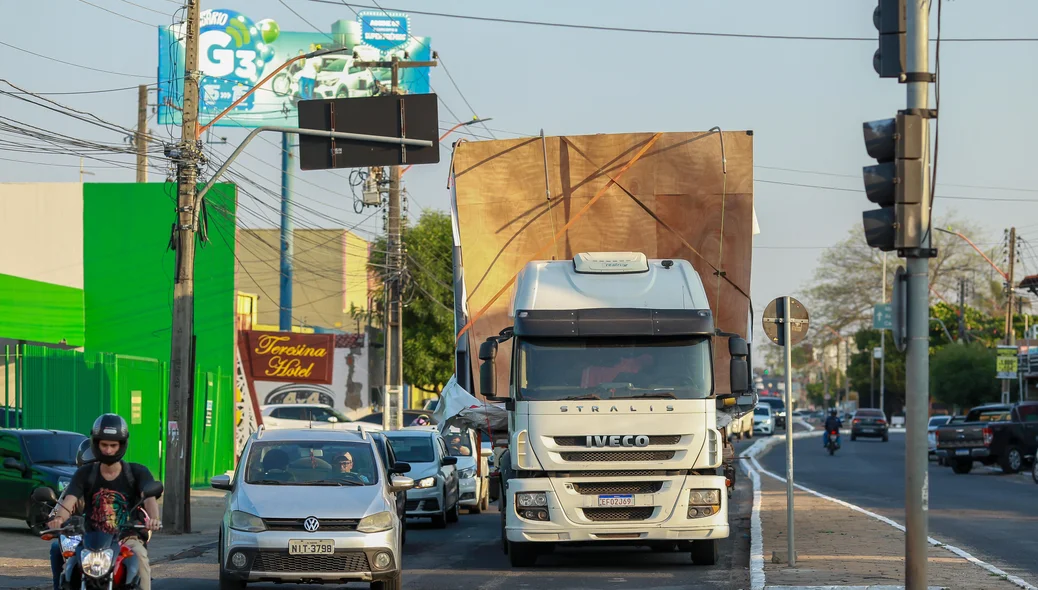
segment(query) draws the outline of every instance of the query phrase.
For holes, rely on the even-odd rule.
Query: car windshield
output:
[[[24,437],[25,444],[29,458],[34,464],[52,464],[75,465],[79,446],[86,437],[78,434],[48,434],[42,435],[28,435]]]
[[[937,426],[942,425],[950,421],[950,417],[946,416],[936,416],[930,418],[929,423],[930,426]]]
[[[342,72],[345,68],[348,60],[342,59],[335,59],[333,60],[329,60],[321,64],[320,71],[335,72]]]
[[[709,339],[701,337],[626,337],[622,338],[534,338],[521,340],[517,373],[518,400],[596,400],[649,398],[664,399],[705,399],[713,393],[711,351]]]
[[[757,406],[754,410],[754,415],[763,415],[765,416],[770,414],[770,408],[766,406],[762,407],[763,406]]]
[[[388,435],[389,440],[398,461],[409,463],[432,463],[435,459],[435,455],[432,444],[432,438],[423,436],[396,436]]]
[[[357,442],[331,441],[261,441],[253,444],[249,453],[245,471],[245,483],[257,485],[284,485],[291,486],[314,485],[345,486],[354,485],[372,485],[378,482],[378,469],[370,444]]]

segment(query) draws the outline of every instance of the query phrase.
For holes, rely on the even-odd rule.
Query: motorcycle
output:
[[[61,576],[60,585],[63,590],[130,590],[139,588],[139,573],[134,552],[120,540],[124,532],[145,530],[147,525],[128,523],[120,526],[116,534],[99,531],[86,531],[84,519],[72,517],[62,528],[44,530],[40,536],[45,540],[52,540],[55,535],[69,539],[65,567]],[[160,497],[163,490],[162,482],[153,481],[143,487],[140,501],[130,510],[130,514],[136,514],[146,499]],[[76,545],[71,544],[77,536],[81,539]],[[66,552],[66,543],[62,540],[62,552]]]
[[[827,447],[829,454],[832,456],[839,447],[837,440],[839,434],[838,430],[830,431],[829,436]]]

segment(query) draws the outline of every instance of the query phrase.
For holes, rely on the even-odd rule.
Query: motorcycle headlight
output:
[[[263,520],[256,516],[242,511],[232,511],[231,516],[231,521],[230,525],[232,529],[247,532],[261,532],[266,530]]]
[[[436,484],[436,478],[433,476],[431,476],[420,480],[415,484],[415,488],[433,488]]]
[[[88,576],[95,578],[103,577],[112,567],[113,549],[106,549],[102,551],[95,551],[83,550],[80,554],[80,560],[82,571]]]
[[[392,513],[388,511],[373,514],[363,518],[359,523],[356,530],[363,533],[375,533],[390,530],[393,526],[393,517]]]
[[[475,477],[475,467],[471,467],[459,470],[459,478],[466,479]]]

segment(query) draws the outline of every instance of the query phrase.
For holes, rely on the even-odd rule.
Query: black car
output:
[[[395,453],[387,438],[382,432],[373,431],[368,433],[374,441],[378,449],[381,458],[384,465],[389,469],[398,464]],[[406,493],[396,493],[396,510],[401,522],[402,532],[402,543],[406,541]],[[388,482],[390,474],[387,473],[383,475]]]
[[[0,458],[3,467],[0,471],[0,517],[23,519],[30,527],[40,522],[41,515],[30,515],[31,493],[39,487],[49,487],[59,494],[67,486],[76,470],[76,457],[79,446],[86,437],[79,433],[51,430],[26,430],[0,429]]]
[[[851,440],[853,441],[860,437],[881,438],[883,442],[889,441],[889,425],[883,411],[879,409],[863,408],[856,411],[851,418]]]

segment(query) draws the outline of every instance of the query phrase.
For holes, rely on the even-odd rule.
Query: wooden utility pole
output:
[[[402,294],[404,265],[402,228],[401,168],[393,165],[390,170],[388,206],[386,276],[384,287],[386,293],[385,330],[386,379],[383,415],[383,428],[387,430],[403,428],[403,360]],[[399,83],[400,68],[436,67],[437,61],[400,61],[395,55],[391,61],[355,61],[353,67],[368,68],[389,68],[391,72],[391,94],[400,94]],[[405,119],[401,104],[400,120],[402,124]],[[402,153],[406,159],[406,147],[401,145]],[[402,127],[401,131],[406,137],[406,129]]]
[[[1016,250],[1016,232],[1015,227],[1010,227],[1008,237],[1008,263],[1006,287],[1007,297],[1005,324],[1005,345],[1015,345],[1015,332],[1013,328],[1014,299],[1015,293],[1014,277]],[[1011,384],[1009,379],[1002,379],[1002,403],[1010,403],[1010,390]]]
[[[188,423],[194,415],[189,403],[194,374],[192,351],[193,327],[193,277],[197,216],[195,209],[198,164],[201,154],[198,138],[199,78],[198,66],[200,15],[199,0],[187,0],[187,16],[185,26],[185,73],[184,77],[181,140],[170,156],[177,164],[178,195],[177,202],[177,224],[174,230],[174,244],[176,252],[171,355],[165,451],[165,484],[163,510],[164,529],[178,535],[191,531],[186,519],[189,490],[188,457],[191,451],[191,441],[187,439]]]
[[[147,154],[148,140],[147,121],[148,89],[148,85],[139,85],[138,90],[138,110],[136,136],[136,183],[147,183],[147,171],[148,163]]]

